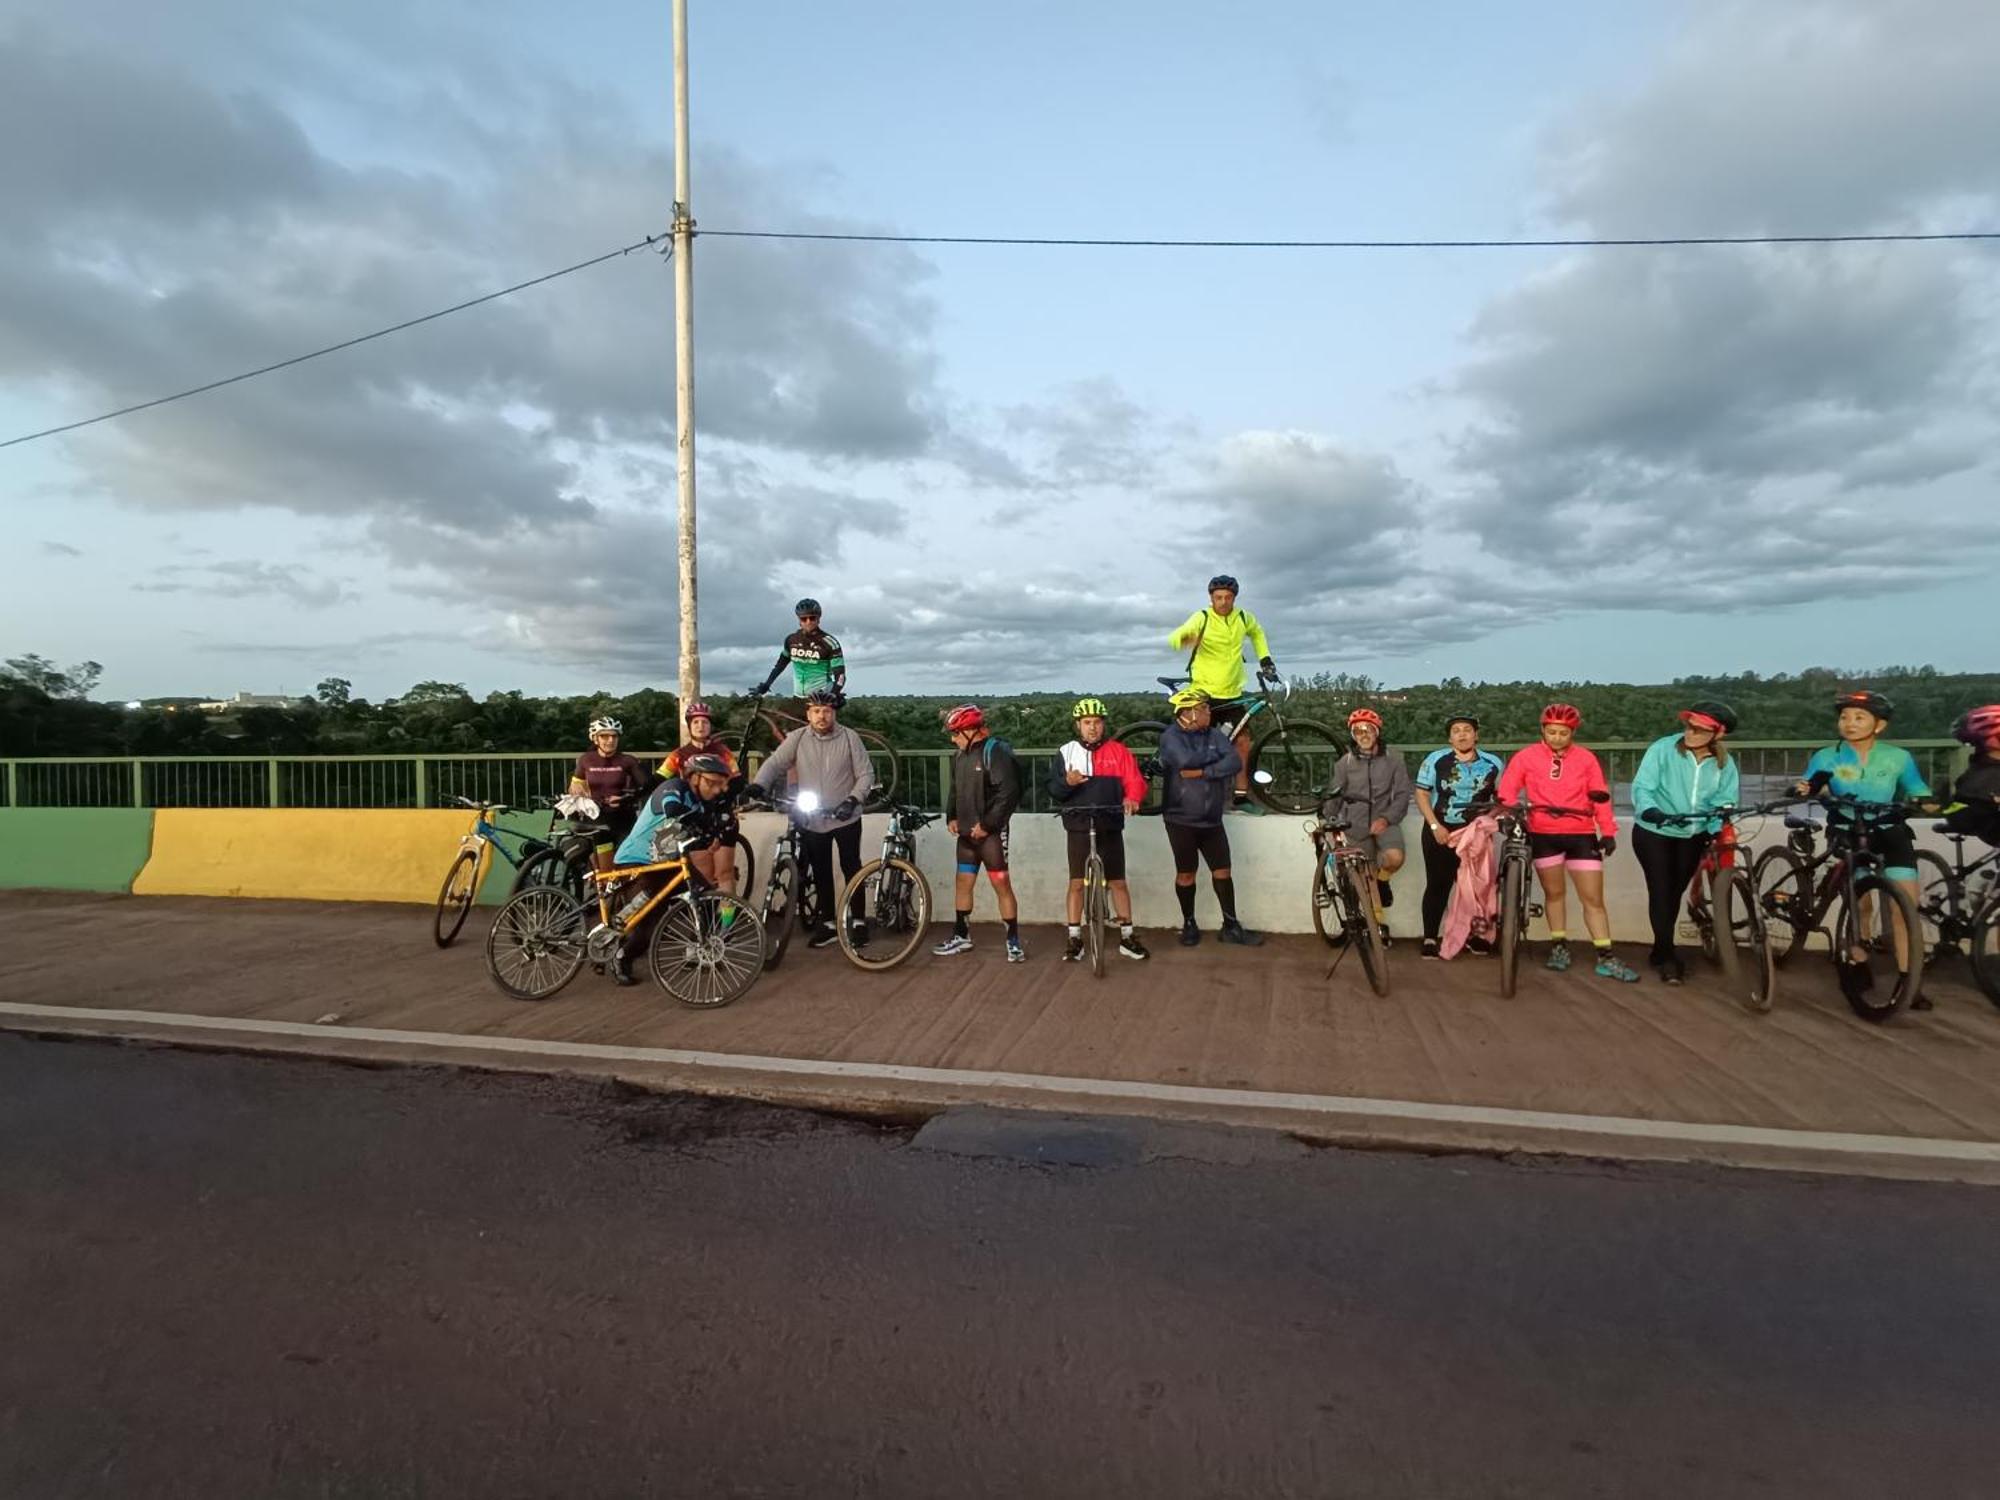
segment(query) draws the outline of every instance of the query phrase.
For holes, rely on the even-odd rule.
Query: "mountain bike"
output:
[[[758,913],[745,901],[707,885],[693,868],[688,854],[707,843],[707,835],[676,826],[661,829],[654,839],[657,858],[647,864],[590,872],[593,899],[587,903],[559,887],[542,884],[521,890],[501,908],[486,938],[486,964],[494,984],[512,998],[540,1002],[560,992],[588,962],[602,968],[615,962],[627,939],[654,918],[647,956],[656,982],[673,998],[690,1008],[715,1009],[741,997],[763,972],[764,936]]]
[[[802,713],[780,705],[763,692],[748,696],[748,711],[737,739],[738,761],[747,767],[751,755],[768,756],[791,731],[807,725]],[[890,806],[901,777],[901,758],[893,745],[877,731],[858,728],[854,730],[863,742],[875,773],[875,783],[863,805],[870,811]]]
[[[513,809],[501,803],[483,803],[455,796],[449,802],[475,812],[474,824],[462,837],[437,898],[433,926],[434,943],[440,948],[449,947],[456,939],[475,900],[494,851],[516,871],[510,894],[528,885],[552,881],[561,883],[559,865],[549,863],[557,851],[548,841],[501,828],[494,820]],[[511,852],[504,840],[518,840],[519,850]],[[538,799],[538,807],[551,807],[547,799]]]
[[[818,809],[817,795],[807,790],[792,797],[771,798],[773,807],[786,814],[784,826],[773,849],[772,862],[762,898],[760,913],[764,931],[765,967],[774,968],[781,963],[802,912],[817,913],[821,902],[811,866],[804,854],[801,825],[790,815],[795,811],[809,813]]]
[[[1990,890],[1971,920],[1971,928],[1968,939],[1968,955],[1975,981],[1981,990],[1996,1006],[2000,1006],[2000,884],[1995,884]]]
[[[1769,927],[1757,896],[1754,878],[1738,837],[1737,823],[1742,817],[1764,814],[1765,808],[1721,807],[1699,814],[1658,814],[1651,822],[1673,826],[1705,826],[1720,820],[1721,826],[1705,850],[1686,894],[1686,925],[1693,929],[1705,957],[1719,966],[1726,986],[1744,1008],[1757,1013],[1768,1013],[1775,999],[1777,958]]]
[[[909,804],[892,807],[879,857],[862,865],[840,892],[839,910],[858,914],[860,925],[844,920],[838,924],[839,944],[848,959],[863,970],[882,971],[899,965],[919,948],[932,917],[932,892],[916,861],[916,833],[939,817]]]
[[[1915,809],[1899,804],[1878,805],[1810,796],[1778,805],[1817,803],[1836,819],[1826,824],[1827,845],[1822,853],[1814,845],[1816,822],[1796,811],[1787,814],[1788,844],[1763,851],[1754,869],[1757,896],[1781,963],[1800,951],[1809,936],[1833,919],[1828,935],[1839,986],[1855,1015],[1876,1024],[1885,1022],[1916,1001],[1921,992],[1925,956],[1922,927],[1915,902],[1885,875],[1874,841],[1881,831],[1908,818]],[[1880,920],[1884,909],[1903,932],[1907,968],[1895,969],[1889,922]],[[1877,965],[1887,955],[1896,978],[1887,987],[1878,982]]]
[[[1990,895],[2000,890],[2000,849],[1990,849],[1968,863],[1965,848],[1968,836],[1953,832],[1945,822],[1934,823],[1933,831],[1947,835],[1954,851],[1949,861],[1929,849],[1916,851],[1920,890],[1918,909],[1931,959],[1958,952],[1971,938],[1974,919]]]
[[[1359,953],[1366,978],[1377,996],[1386,996],[1390,989],[1387,952],[1374,911],[1375,868],[1369,852],[1350,836],[1344,816],[1329,816],[1324,807],[1335,800],[1329,790],[1322,793],[1322,812],[1304,824],[1316,850],[1310,894],[1313,926],[1327,946]],[[1339,803],[1362,803],[1367,799],[1344,796]],[[1328,971],[1329,978],[1339,961],[1338,956]]]
[[[1233,740],[1261,715],[1269,720],[1254,737],[1247,758],[1251,797],[1272,811],[1297,814],[1315,812],[1331,767],[1344,751],[1344,741],[1331,729],[1317,721],[1286,716],[1283,705],[1290,699],[1292,688],[1283,678],[1257,673],[1257,697],[1235,700],[1244,711],[1228,732]],[[1157,758],[1160,739],[1168,725],[1166,721],[1148,720],[1127,724],[1112,737],[1125,743],[1137,759]],[[1155,678],[1169,694],[1179,690],[1188,680],[1187,676]],[[1156,814],[1161,808],[1158,794],[1151,790],[1139,811]],[[1218,711],[1235,705],[1216,704]]]
[[[1500,848],[1495,864],[1498,888],[1497,943],[1502,997],[1511,998],[1517,993],[1519,960],[1531,919],[1544,915],[1544,907],[1537,895],[1540,883],[1533,878],[1533,851],[1527,823],[1529,804],[1510,806],[1487,800],[1470,805],[1468,815],[1494,814],[1497,818],[1496,843]],[[1594,818],[1590,810],[1549,807],[1532,810],[1551,816]],[[1591,802],[1602,805],[1610,802],[1609,792],[1591,792]]]

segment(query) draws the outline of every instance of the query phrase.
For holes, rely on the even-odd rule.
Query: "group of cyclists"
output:
[[[1373,918],[1387,943],[1393,876],[1407,860],[1403,823],[1413,806],[1423,826],[1422,957],[1492,949],[1491,901],[1461,927],[1464,943],[1448,946],[1441,935],[1455,903],[1468,900],[1460,862],[1498,809],[1522,810],[1549,931],[1548,969],[1572,967],[1568,893],[1574,889],[1596,976],[1630,984],[1641,976],[1613,950],[1604,879],[1619,838],[1603,763],[1577,739],[1584,723],[1577,707],[1553,702],[1542,711],[1539,739],[1505,760],[1481,746],[1478,714],[1454,711],[1441,727],[1446,743],[1422,757],[1415,775],[1385,741],[1380,713],[1360,706],[1346,718],[1351,745],[1336,761],[1324,813],[1365,850],[1376,874]],[[1267,679],[1278,679],[1264,627],[1237,603],[1238,580],[1223,574],[1209,580],[1209,603],[1169,634],[1173,647],[1188,650],[1187,682],[1170,696],[1172,716],[1149,765],[1110,735],[1105,702],[1089,695],[1073,704],[1074,735],[1052,760],[1047,787],[1067,834],[1066,961],[1081,960],[1084,869],[1093,845],[1104,869],[1123,957],[1142,962],[1151,955],[1134,928],[1123,832],[1159,774],[1184,947],[1203,940],[1195,909],[1199,871],[1205,866],[1220,915],[1219,941],[1249,947],[1264,941],[1238,918],[1225,814],[1248,809],[1246,647]],[[821,605],[808,597],[795,607],[798,626],[754,695],[764,694],[788,664],[806,717],[747,780],[702,701],[686,706],[687,738],[652,773],[620,748],[621,725],[606,717],[589,724],[592,749],[578,756],[569,793],[593,802],[605,829],[596,852],[600,870],[652,861],[663,824],[693,832],[697,870],[719,886],[733,883],[736,808],[784,801],[821,893],[832,892],[835,854],[844,880],[860,868],[860,814],[875,783],[864,744],[838,720],[847,673],[839,642],[821,628]],[[1647,748],[1632,784],[1632,850],[1646,883],[1652,942],[1648,965],[1670,986],[1687,975],[1675,941],[1680,903],[1742,787],[1729,742],[1739,723],[1730,705],[1707,699],[1679,710],[1679,727]],[[953,754],[946,823],[955,840],[954,922],[935,955],[968,954],[980,873],[993,888],[1008,963],[1026,959],[1008,857],[1010,822],[1024,795],[1020,763],[975,703],[942,715]],[[1881,693],[1856,690],[1835,700],[1837,741],[1811,756],[1793,792],[1826,799],[1834,822],[1894,803],[1944,811],[1907,751],[1887,741],[1895,706]],[[1953,790],[1952,830],[2000,846],[2000,703],[1968,710],[1953,728],[1973,757]],[[1875,833],[1889,879],[1918,894],[1913,835],[1900,822]],[[812,915],[811,946],[836,943],[835,920],[846,920],[857,943],[868,941],[860,915],[826,910]],[[630,983],[629,960],[620,959],[613,973]]]

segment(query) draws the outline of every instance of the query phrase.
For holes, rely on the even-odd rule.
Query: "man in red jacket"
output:
[[[1099,699],[1087,696],[1075,703],[1072,715],[1078,738],[1064,745],[1051,768],[1049,787],[1052,798],[1061,806],[1061,818],[1067,832],[1069,877],[1067,898],[1068,940],[1063,961],[1076,962],[1085,954],[1082,927],[1084,875],[1093,823],[1097,829],[1097,846],[1120,931],[1119,953],[1133,960],[1146,960],[1150,955],[1134,931],[1122,831],[1125,817],[1136,812],[1148,787],[1128,747],[1107,736],[1106,705]]]

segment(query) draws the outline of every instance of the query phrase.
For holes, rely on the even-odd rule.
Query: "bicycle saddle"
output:
[[[1184,676],[1173,677],[1165,676],[1156,677],[1156,681],[1170,691],[1177,690],[1190,679]]]
[[[1784,818],[1784,826],[1793,829],[1817,829],[1825,826],[1823,819],[1807,812],[1793,811],[1787,813]]]

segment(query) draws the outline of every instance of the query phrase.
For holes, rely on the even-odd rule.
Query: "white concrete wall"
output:
[[[1231,815],[1224,821],[1231,843],[1239,914],[1250,927],[1276,932],[1311,932],[1312,848],[1301,815]],[[1010,832],[1010,864],[1024,922],[1042,924],[1062,922],[1067,876],[1065,832],[1054,814],[1020,814]],[[1173,890],[1173,869],[1163,825],[1157,817],[1128,820],[1126,842],[1136,921],[1144,929],[1178,928],[1181,919]],[[1630,852],[1628,824],[1620,820],[1620,846],[1607,867],[1607,900],[1616,940],[1650,943],[1643,874]],[[1423,825],[1413,814],[1403,826],[1410,857],[1395,879],[1395,904],[1389,914],[1393,932],[1413,939],[1421,934],[1422,859],[1418,841]],[[940,821],[919,834],[919,864],[930,881],[937,918],[948,921],[953,905],[953,841]],[[742,822],[756,849],[761,879],[780,826],[778,814],[752,813]],[[888,818],[884,814],[864,818],[863,860],[877,857]],[[1211,931],[1220,921],[1205,871],[1198,882],[1197,917]],[[982,873],[974,905],[976,923],[993,919],[993,895]],[[1915,821],[1920,846],[1948,853],[1948,843],[1923,820]],[[1772,817],[1759,832],[1757,846],[1784,841],[1783,827]],[[1581,934],[1581,911],[1572,894],[1570,927]]]

